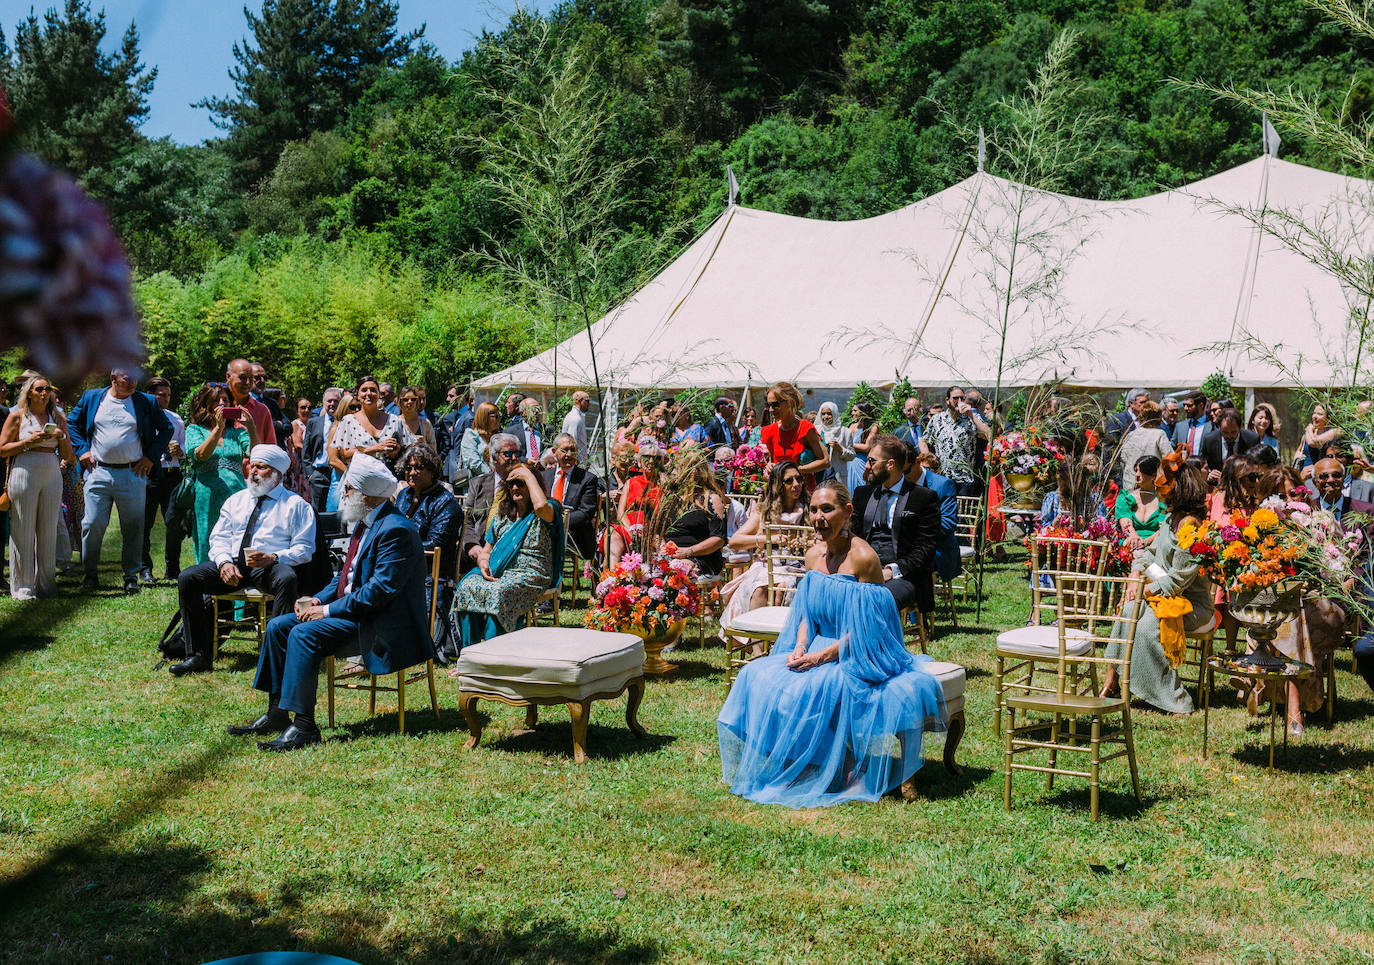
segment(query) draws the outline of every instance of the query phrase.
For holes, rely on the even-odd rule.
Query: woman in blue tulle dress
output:
[[[911,779],[922,763],[923,731],[944,729],[942,690],[937,680],[920,667],[931,658],[913,656],[904,646],[897,608],[890,593],[882,587],[882,571],[875,552],[865,541],[849,535],[850,500],[844,485],[829,479],[812,493],[810,516],[822,540],[807,555],[808,572],[799,585],[786,622],[770,654],[745,665],[717,719],[723,778],[733,792],[756,802],[799,807],[829,806],[854,800],[874,801],[898,787],[909,797]]]

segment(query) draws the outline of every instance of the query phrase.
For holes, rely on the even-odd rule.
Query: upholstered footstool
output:
[[[458,663],[460,707],[471,735],[465,746],[475,748],[482,733],[476,713],[477,700],[488,699],[526,709],[526,729],[535,727],[539,705],[567,704],[572,724],[574,761],[581,764],[586,760],[586,738],[591,704],[597,700],[613,699],[628,691],[626,723],[637,738],[647,736],[636,717],[643,694],[644,647],[641,639],[631,634],[558,627],[529,627],[463,648]]]

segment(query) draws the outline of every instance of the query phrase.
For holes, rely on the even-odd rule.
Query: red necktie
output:
[[[342,598],[348,591],[348,585],[351,574],[351,569],[366,527],[365,523],[359,522],[351,541],[341,569],[339,578],[337,598]]]
[[[529,435],[528,442],[529,457],[533,460],[537,460],[540,456],[537,436],[535,430],[531,428],[527,430]]]
[[[552,495],[555,500],[562,502],[565,484],[565,473],[560,469],[557,473]]]

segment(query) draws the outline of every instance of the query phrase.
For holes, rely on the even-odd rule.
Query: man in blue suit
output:
[[[936,542],[935,561],[934,569],[944,581],[949,581],[959,576],[962,570],[960,549],[956,533],[959,519],[957,493],[954,483],[946,477],[935,472],[925,465],[926,460],[934,460],[933,456],[921,457],[917,446],[907,444],[905,477],[914,485],[923,486],[934,491],[938,497],[940,510],[940,530]]]
[[[322,737],[314,719],[317,677],[325,656],[360,652],[366,671],[375,674],[396,673],[435,656],[428,625],[425,556],[416,526],[389,501],[397,482],[381,461],[361,453],[352,457],[339,506],[342,521],[356,526],[339,575],[317,597],[298,602],[295,614],[276,617],[267,626],[253,687],[269,694],[269,710],[250,724],[228,728],[233,735],[283,733],[275,739],[258,743],[263,750],[290,751],[319,742]]]

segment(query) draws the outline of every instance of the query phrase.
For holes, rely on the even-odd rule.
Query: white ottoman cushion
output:
[[[594,694],[615,691],[629,679],[642,675],[644,658],[643,641],[633,634],[558,627],[530,627],[464,648],[458,662],[460,690],[500,694],[515,698],[531,697],[581,699]]]
[[[960,545],[959,551],[961,559],[966,559],[974,556],[976,552],[974,546]]]
[[[728,626],[723,628],[729,633],[745,634],[754,633],[776,636],[781,630],[787,618],[790,608],[786,606],[766,606],[752,610],[733,618]]]
[[[1057,656],[1059,645],[1058,628],[1053,626],[1030,626],[1011,629],[998,635],[996,643],[998,652],[1016,655],[1044,658]],[[1069,628],[1065,630],[1066,639],[1066,653],[1072,656],[1085,656],[1092,650],[1092,644],[1086,631],[1076,628]]]
[[[964,709],[966,682],[966,671],[964,667],[953,663],[938,661],[921,662],[920,669],[936,677],[941,686],[946,709],[946,721]]]
[[[1216,630],[1218,624],[1215,606],[1211,611],[1211,615],[1208,623],[1194,630],[1185,631],[1185,636],[1190,638],[1197,637],[1206,637]]]

